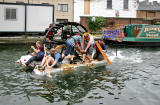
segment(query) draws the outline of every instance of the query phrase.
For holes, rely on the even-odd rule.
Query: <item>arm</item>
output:
[[[106,46],[104,44],[102,47],[103,50],[106,50]]]
[[[57,62],[59,61],[54,61],[52,65],[50,66],[53,67],[57,64]]]
[[[31,46],[31,48],[35,51],[33,52],[39,53],[40,51],[40,49],[37,50],[34,46]]]
[[[58,61],[61,57],[61,55],[60,54],[56,54],[55,57],[53,64],[49,67],[51,67],[55,66],[58,62]]]
[[[81,45],[82,50],[84,50],[84,40],[82,40]]]
[[[90,39],[85,50],[85,53],[93,42],[94,44],[94,37],[91,35]]]
[[[81,49],[78,43],[76,43],[76,47],[77,46],[80,51]]]
[[[90,40],[89,43],[88,43],[86,48],[85,51],[86,52],[90,46],[91,44]]]

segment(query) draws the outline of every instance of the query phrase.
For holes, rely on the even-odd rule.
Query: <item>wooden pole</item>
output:
[[[101,53],[108,64],[112,64],[111,63],[107,56],[103,50],[98,42],[95,42],[96,45]]]
[[[117,55],[117,43],[116,45],[116,57]]]
[[[48,58],[46,48],[44,43],[44,52],[46,57],[45,58],[47,65],[48,68]]]
[[[45,60],[46,58],[47,67],[44,69],[47,70],[48,72],[48,77],[52,77],[50,74],[50,70],[48,70],[48,59],[46,48],[44,43],[44,51],[46,56]],[[46,68],[47,68],[47,69],[46,69]]]

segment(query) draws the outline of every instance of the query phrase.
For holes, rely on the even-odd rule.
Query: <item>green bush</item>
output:
[[[101,17],[95,17],[95,21],[92,21],[92,17],[89,17],[88,20],[88,26],[91,32],[92,31],[96,31],[102,29],[100,28],[106,26],[106,19],[105,19]]]
[[[160,25],[160,22],[159,21],[154,24],[156,25]]]
[[[27,34],[22,34],[21,37],[26,39],[26,37],[27,39],[29,35]]]

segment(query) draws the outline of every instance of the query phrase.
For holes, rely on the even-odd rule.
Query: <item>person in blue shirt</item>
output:
[[[47,70],[48,68],[49,70],[54,67],[59,67],[62,63],[62,58],[60,53],[58,52],[53,48],[51,49],[50,50],[50,55],[48,56],[45,55],[45,56],[42,61],[41,66],[43,67],[47,66]],[[47,63],[48,63],[48,64],[47,65]]]

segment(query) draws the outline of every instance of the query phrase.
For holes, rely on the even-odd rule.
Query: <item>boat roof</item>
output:
[[[146,1],[139,2],[138,9],[137,10],[151,11],[160,11],[160,3],[156,2],[158,1],[149,2],[148,0],[144,0]]]

